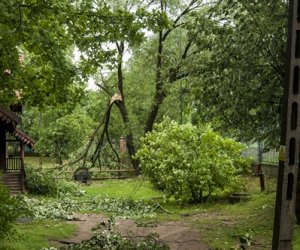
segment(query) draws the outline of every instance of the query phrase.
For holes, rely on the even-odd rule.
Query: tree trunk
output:
[[[155,122],[157,115],[159,109],[165,98],[167,94],[162,77],[162,61],[163,41],[163,31],[159,31],[159,42],[157,54],[156,75],[156,84],[155,95],[152,104],[146,123],[144,131],[146,133],[152,131],[154,122]]]
[[[128,114],[125,103],[125,99],[123,93],[123,77],[122,64],[122,60],[124,49],[124,44],[125,43],[121,42],[116,44],[118,49],[119,54],[118,71],[118,88],[120,93],[122,97],[122,102],[120,102],[116,103],[119,109],[123,122],[125,126],[126,136],[125,134],[126,140],[126,142],[130,159],[131,163],[136,171],[137,175],[138,174],[140,173],[139,162],[133,158],[136,152],[133,139],[133,136],[130,123]]]
[[[157,53],[156,72],[156,83],[155,94],[149,114],[145,125],[144,132],[146,133],[152,131],[153,125],[155,121],[160,107],[167,95],[167,87],[166,85],[167,81],[164,81],[162,74],[162,69],[163,65],[162,56],[164,45],[164,43],[171,32],[178,27],[179,27],[178,22],[180,22],[181,18],[192,10],[192,6],[196,1],[192,0],[189,4],[187,8],[174,20],[173,26],[165,31],[161,30],[159,34]],[[179,74],[179,70],[180,66],[178,65],[174,68],[169,69],[169,75],[168,84],[187,76],[187,74]],[[191,41],[188,41],[184,50],[181,56],[181,60],[185,60],[191,47],[192,43]],[[164,1],[160,0],[160,9],[161,13],[165,12],[166,7]]]

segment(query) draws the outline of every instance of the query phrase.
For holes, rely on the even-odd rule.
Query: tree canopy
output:
[[[201,84],[196,91],[197,98],[196,105],[205,120],[212,120],[222,131],[234,132],[240,139],[249,140],[254,139],[266,142],[273,146],[278,143],[279,135],[279,124],[283,91],[286,30],[287,26],[287,3],[283,1],[239,1],[223,1],[210,12],[212,17],[207,26],[203,26],[203,18],[199,16],[191,36],[198,36],[197,47],[208,55],[207,60],[203,62],[195,61],[194,70],[199,73]]]
[[[120,135],[119,129],[127,139],[127,145],[131,156],[135,154],[138,137],[152,130],[154,123],[160,121],[165,113],[177,121],[185,122],[189,121],[195,124],[208,122],[222,134],[229,135],[244,141],[259,140],[274,146],[278,140],[282,93],[287,11],[287,4],[285,0],[262,1],[231,0],[215,1],[188,0],[184,1],[171,0],[139,1],[92,1],[65,0],[55,1],[11,0],[0,3],[0,74],[1,88],[0,93],[1,107],[21,100],[29,110],[32,106],[63,106],[69,111],[84,98],[91,98],[93,102],[82,108],[94,109],[94,112],[82,113],[91,115],[94,123],[99,122],[112,98],[115,94],[119,95],[118,101],[114,102],[116,109],[110,109],[114,120],[110,132],[115,136]],[[85,90],[89,77],[93,77],[98,87],[98,92],[92,97]],[[77,51],[78,60],[74,60],[74,51]],[[133,165],[139,164],[132,158]]]

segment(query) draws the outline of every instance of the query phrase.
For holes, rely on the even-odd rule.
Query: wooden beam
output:
[[[6,168],[6,130],[2,128],[1,130],[0,128],[0,168],[1,170],[5,170]]]

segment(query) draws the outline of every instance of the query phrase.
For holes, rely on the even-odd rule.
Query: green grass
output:
[[[102,196],[116,198],[131,198],[135,200],[150,200],[154,198],[161,198],[163,195],[163,193],[154,189],[150,182],[141,177],[136,178],[123,180],[113,180],[93,181],[91,186],[81,186],[86,192],[89,197],[95,196]]]
[[[54,221],[38,221],[29,223],[21,224],[16,224],[17,236],[14,238],[0,241],[0,250],[39,250],[45,247],[49,247],[49,243],[48,240],[51,239],[55,240],[59,239],[63,239],[69,237],[74,234],[76,229],[74,225],[67,224],[66,222]]]
[[[195,205],[189,204],[180,204],[173,200],[168,200],[164,199],[163,193],[154,189],[148,181],[140,177],[138,178],[123,180],[113,180],[95,181],[89,186],[84,185],[80,186],[87,192],[88,197],[98,196],[116,198],[131,198],[135,200],[156,201],[166,210],[172,214],[162,212],[156,218],[140,219],[137,222],[142,224],[155,223],[165,221],[180,220],[190,224],[190,226],[199,230],[199,238],[212,249],[229,249],[233,248],[238,249],[241,244],[239,238],[244,236],[250,240],[251,246],[247,249],[271,249],[272,233],[273,227],[276,181],[271,178],[266,179],[266,191],[262,193],[260,189],[258,177],[249,177],[245,178],[245,192],[251,193],[251,198],[247,201],[234,204],[230,204],[226,199],[214,199],[207,203]],[[62,222],[61,226],[57,226],[57,222],[25,224],[18,225],[18,231],[27,238],[22,241],[6,245],[0,242],[0,249],[39,249],[39,246],[47,246],[47,238],[63,238],[73,233],[75,229]],[[300,250],[300,227],[296,227],[294,233],[293,249]],[[30,243],[34,242],[34,248]]]
[[[270,249],[273,222],[274,206],[273,204],[275,199],[274,193],[268,194],[256,194],[248,201],[235,204],[217,204],[208,206],[205,213],[200,214],[194,218],[190,218],[190,222],[197,228],[201,231],[200,232],[207,244],[215,249],[224,249],[224,243],[227,243],[231,247],[239,245],[239,238],[244,236],[249,235],[252,241],[252,245],[260,246],[263,249]]]
[[[214,200],[204,204],[194,205],[188,204],[182,205],[175,201],[164,201],[162,193],[153,189],[148,181],[139,178],[128,180],[110,180],[94,183],[90,186],[84,187],[89,197],[98,195],[118,198],[123,197],[129,197],[138,200],[142,199],[149,200],[155,199],[162,204],[163,208],[172,214],[162,213],[155,218],[145,219],[139,219],[139,223],[143,224],[152,223],[158,223],[159,221],[174,220],[179,220],[187,222],[193,227],[197,228],[201,236],[198,236],[212,249],[230,249],[233,247],[241,247],[240,238],[245,237],[250,240],[251,244],[250,249],[271,249],[272,236],[274,213],[276,181],[272,178],[266,178],[266,192],[260,193],[259,177],[247,177],[245,180],[245,191],[252,194],[250,200],[235,204],[229,204],[227,199]],[[294,238],[294,249],[300,249],[300,227],[295,229]]]

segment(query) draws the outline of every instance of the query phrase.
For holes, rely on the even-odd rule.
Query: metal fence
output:
[[[260,155],[261,157],[261,163],[274,164],[278,164],[278,151],[275,149],[270,150],[266,151],[263,149],[261,149],[257,146],[251,145],[241,154],[246,157],[250,157],[252,158],[254,162],[260,162]]]

